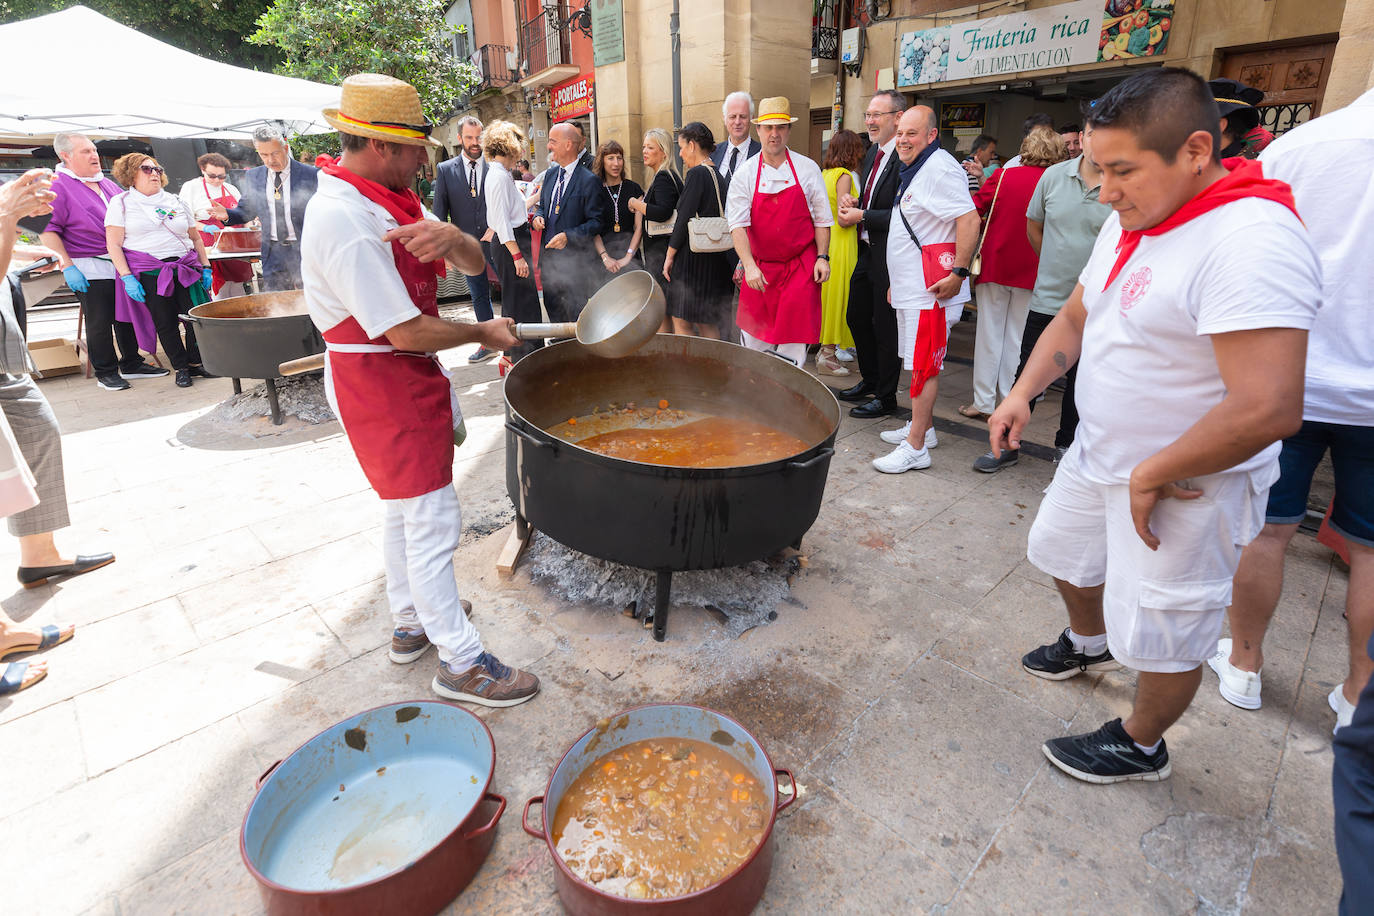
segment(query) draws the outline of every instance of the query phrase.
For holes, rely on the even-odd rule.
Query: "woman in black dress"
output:
[[[644,218],[644,231],[641,248],[646,270],[659,281],[666,295],[670,287],[662,272],[672,226],[671,222],[677,206],[682,187],[682,179],[677,175],[670,151],[672,142],[670,133],[662,128],[651,128],[645,134],[642,146],[642,157],[646,165],[654,174],[647,192],[643,197],[630,200],[629,207]],[[666,316],[659,332],[673,333],[672,319]],[[662,228],[656,228],[652,223],[667,224]]]
[[[688,243],[688,221],[695,217],[721,217],[728,190],[709,157],[716,144],[710,130],[703,122],[691,122],[679,133],[679,146],[686,171],[683,190],[663,269],[664,276],[670,278],[667,307],[677,334],[718,338],[720,325],[731,302],[733,290],[732,271],[727,252],[700,253],[692,251]]]
[[[595,157],[593,171],[602,180],[604,192],[612,204],[613,222],[603,234],[593,239],[606,273],[603,284],[620,270],[638,267],[637,253],[641,241],[643,215],[632,210],[629,205],[631,199],[643,197],[643,190],[638,184],[624,176],[625,160],[623,147],[613,139],[601,144]]]

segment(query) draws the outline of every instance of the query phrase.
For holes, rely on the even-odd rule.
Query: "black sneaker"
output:
[[[97,383],[100,388],[111,391],[126,390],[132,387],[129,383],[122,378],[119,374],[112,373],[97,376]]]
[[[1013,449],[1002,449],[1000,457],[994,457],[991,450],[973,461],[972,469],[985,473],[994,473],[1005,467],[1015,465],[1019,459],[1019,450]]]
[[[188,371],[192,376],[207,379],[216,377],[210,373],[201,364],[193,364],[189,366]]]
[[[1132,780],[1159,781],[1169,777],[1171,770],[1166,743],[1162,739],[1154,754],[1146,754],[1136,745],[1118,718],[1107,723],[1094,733],[1050,739],[1042,747],[1045,756],[1056,766],[1073,777],[1090,783],[1107,784]]]
[[[121,377],[126,379],[137,378],[154,378],[163,377],[169,374],[169,370],[164,368],[154,366],[142,360],[137,366],[131,369],[122,369],[118,372]]]
[[[187,388],[192,386],[191,370],[187,369],[178,369],[176,372],[175,383],[177,387]]]
[[[1042,646],[1023,656],[1022,665],[1027,672],[1039,677],[1052,680],[1064,680],[1089,671],[1108,671],[1121,669],[1121,665],[1114,658],[1109,650],[1104,650],[1101,654],[1089,656],[1075,651],[1067,627],[1055,643]]]

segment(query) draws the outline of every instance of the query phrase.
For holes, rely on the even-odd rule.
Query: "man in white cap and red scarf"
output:
[[[737,169],[731,183],[726,206],[728,222],[744,273],[737,318],[743,345],[754,350],[771,351],[800,367],[806,360],[807,345],[819,342],[821,323],[821,286],[829,277],[829,235],[833,221],[821,169],[810,157],[792,157],[788,145],[792,122],[789,100],[784,97],[763,98],[755,120],[763,149]]]
[[[428,213],[410,186],[434,143],[413,86],[384,75],[360,74],[344,80],[340,107],[325,110],[324,118],[341,133],[342,158],[324,166],[302,233],[302,275],[307,306],[327,345],[326,392],[364,472],[385,505],[384,550],[388,600],[395,623],[390,658],[401,665],[415,662],[434,644],[441,660],[431,688],[442,697],[496,707],[511,706],[532,699],[540,686],[534,675],[506,666],[484,648],[457,592],[453,560],[461,532],[461,511],[453,486],[454,432],[462,418],[448,376],[434,353],[471,342],[499,351],[517,345],[510,318],[470,325],[440,319],[437,307],[437,282],[446,272],[446,260],[470,275],[484,268],[479,241]]]

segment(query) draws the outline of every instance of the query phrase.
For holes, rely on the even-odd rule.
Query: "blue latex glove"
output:
[[[202,279],[202,283],[206,291],[208,292],[212,289],[213,277],[212,268],[207,267],[203,268]]]
[[[142,303],[146,302],[146,298],[144,289],[140,281],[134,275],[123,275],[121,279],[126,293],[130,299]]]
[[[89,289],[89,281],[75,264],[66,268],[62,271],[67,286],[75,293],[86,293]]]

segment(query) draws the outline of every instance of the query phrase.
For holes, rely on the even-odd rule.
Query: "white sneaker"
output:
[[[911,426],[911,421],[907,421],[905,425],[899,429],[885,431],[880,433],[880,438],[885,442],[895,445],[906,440],[910,432]],[[923,446],[928,449],[937,447],[939,443],[935,431],[932,427],[927,429]]]
[[[938,439],[935,431],[933,427],[928,428],[925,435],[924,444],[925,449],[930,449],[938,446]]]
[[[855,348],[836,348],[835,355],[836,359],[842,362],[853,362],[856,358]]]
[[[1343,685],[1338,684],[1328,696],[1328,703],[1331,709],[1336,713],[1337,719],[1336,725],[1333,729],[1333,735],[1337,733],[1339,729],[1350,725],[1356,706],[1348,701],[1343,694]]]
[[[903,441],[888,455],[874,460],[871,464],[880,472],[890,474],[898,474],[910,470],[928,468],[931,464],[931,459],[926,448],[916,451],[907,442]]]
[[[1215,654],[1208,659],[1208,664],[1219,677],[1218,687],[1220,695],[1229,703],[1242,709],[1255,710],[1261,708],[1261,673],[1245,671],[1234,666],[1229,661],[1232,648],[1232,639],[1219,639]]]

